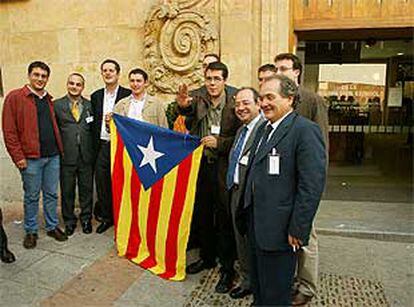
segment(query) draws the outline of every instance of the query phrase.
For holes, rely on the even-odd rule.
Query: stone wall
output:
[[[154,9],[164,4],[177,6],[185,10],[199,12],[210,20],[218,35],[217,43],[213,47],[214,51],[222,55],[222,59],[230,68],[230,83],[237,85],[256,85],[256,69],[260,64],[271,61],[276,52],[288,50],[289,30],[289,0],[268,1],[264,0],[144,0],[89,0],[85,1],[77,0],[11,0],[0,3],[0,63],[3,79],[4,92],[26,83],[26,71],[28,63],[34,60],[42,60],[50,64],[52,71],[48,87],[53,96],[58,97],[64,94],[66,77],[72,71],[82,72],[87,80],[85,94],[89,95],[93,90],[102,86],[99,74],[99,64],[106,58],[113,58],[119,61],[122,67],[121,84],[127,85],[126,72],[137,66],[147,68],[149,64],[145,60],[145,23]],[[171,99],[172,95],[163,95],[161,91],[157,91],[166,100]],[[199,64],[194,70],[201,69]]]

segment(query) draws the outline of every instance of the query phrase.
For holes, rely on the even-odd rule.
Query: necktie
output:
[[[76,102],[73,102],[71,110],[73,116],[76,121],[78,122],[80,117],[79,106],[79,102],[75,101]]]
[[[266,129],[261,139],[260,145],[259,146],[256,152],[257,153],[264,149],[268,141],[268,138],[270,134],[273,129],[272,125],[268,124],[270,125],[267,125]]]
[[[227,187],[230,190],[233,185],[234,181],[234,176],[237,164],[238,163],[244,142],[248,130],[247,126],[242,129],[242,130],[238,139],[235,147],[230,158],[226,181]]]

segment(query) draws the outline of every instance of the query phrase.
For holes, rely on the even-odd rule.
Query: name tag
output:
[[[279,175],[280,173],[280,155],[277,153],[275,148],[273,148],[271,153],[268,156],[268,174],[271,175]]]
[[[215,135],[219,135],[220,133],[220,126],[212,125],[211,128],[211,134]]]
[[[248,162],[248,156],[246,155],[244,156],[240,159],[239,164],[246,166],[247,166]]]
[[[88,124],[92,122],[93,122],[94,119],[93,116],[90,116],[86,117],[85,121],[86,119],[86,123],[88,123]]]

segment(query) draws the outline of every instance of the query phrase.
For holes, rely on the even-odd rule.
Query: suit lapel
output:
[[[262,124],[265,120],[262,118],[260,118],[253,128],[246,142],[245,146],[241,155],[242,156],[246,155],[250,150],[253,144],[255,137],[257,131]],[[261,116],[260,114],[259,116]]]
[[[256,159],[255,160],[256,162],[261,160],[262,159],[267,156],[267,155],[271,150],[273,148],[286,136],[289,131],[294,119],[297,115],[295,112],[293,112],[287,116],[279,125],[276,130],[272,135],[270,139],[267,143],[263,150],[257,153]]]

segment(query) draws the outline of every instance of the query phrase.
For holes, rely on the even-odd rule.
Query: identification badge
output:
[[[239,164],[246,166],[247,166],[248,162],[248,158],[250,158],[246,155],[244,156],[239,160]]]
[[[277,153],[275,148],[273,148],[271,152],[268,156],[268,174],[271,175],[279,175],[280,173],[280,155]]]
[[[212,125],[211,128],[211,134],[215,135],[219,135],[220,133],[220,126]]]
[[[86,123],[88,123],[88,124],[92,122],[93,122],[94,118],[93,120],[93,116],[90,116],[86,117],[85,121],[86,119]]]

